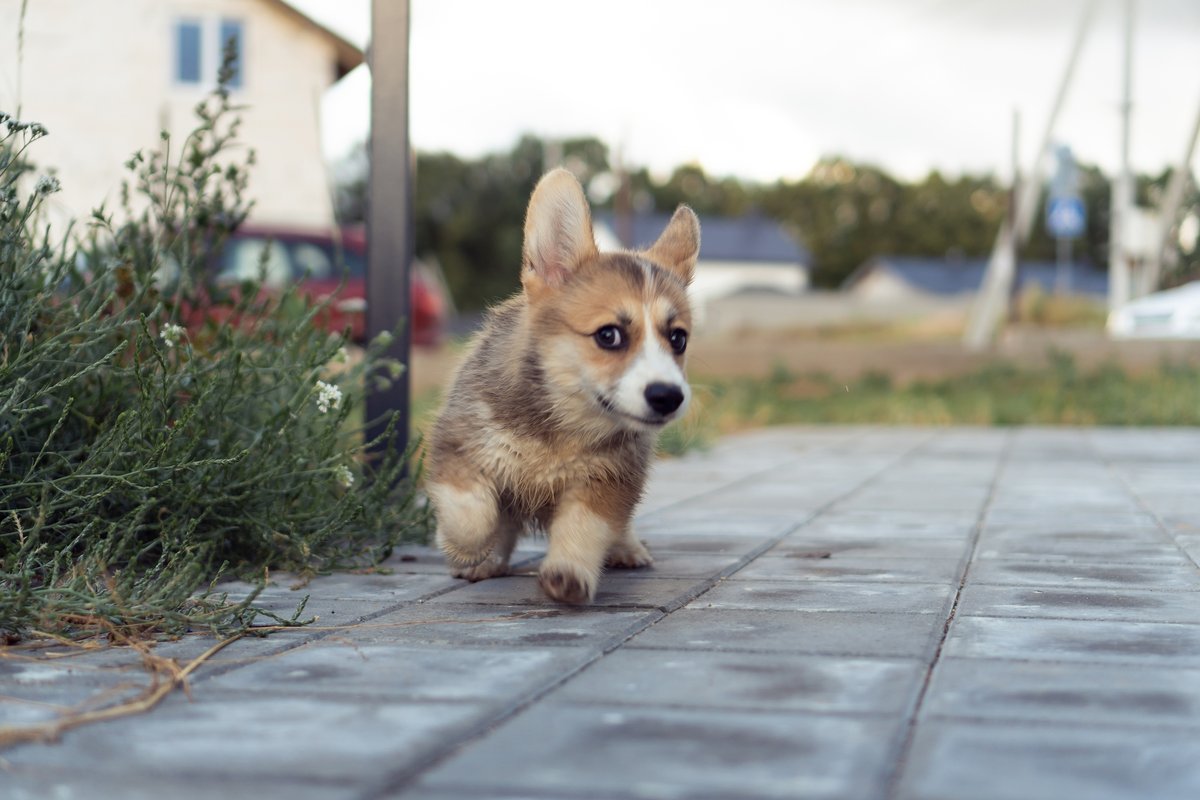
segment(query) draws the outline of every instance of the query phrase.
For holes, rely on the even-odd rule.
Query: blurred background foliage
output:
[[[698,164],[682,164],[665,177],[626,164],[601,141],[593,137],[548,141],[526,134],[509,150],[472,159],[446,153],[417,153],[415,186],[416,250],[419,257],[434,259],[442,266],[450,289],[461,310],[481,309],[516,290],[525,205],[537,179],[552,164],[563,163],[582,180],[596,209],[624,209],[634,212],[671,212],[680,202],[690,205],[702,217],[761,213],[784,224],[811,253],[815,287],[834,289],[855,269],[875,255],[977,258],[988,254],[1009,205],[1009,188],[993,175],[948,176],[934,170],[919,180],[906,181],[877,166],[836,156],[821,159],[803,178],[763,184],[710,175]],[[1109,178],[1095,166],[1080,164],[1078,184],[1088,212],[1086,235],[1075,244],[1075,259],[1105,266],[1109,233]],[[343,223],[361,222],[365,217],[367,157],[361,151],[351,158],[338,192],[338,212]],[[1025,259],[1054,260],[1056,243],[1045,231],[1041,212],[1031,242],[1022,250]],[[1137,202],[1142,205],[1156,205],[1170,173],[1137,178]],[[1169,284],[1200,273],[1200,252],[1185,256]],[[1184,207],[1195,207],[1200,197],[1194,189]]]

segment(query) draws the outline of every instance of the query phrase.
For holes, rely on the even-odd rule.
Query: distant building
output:
[[[987,259],[938,259],[914,257],[880,256],[867,261],[846,278],[841,289],[865,301],[884,303],[895,303],[912,300],[940,300],[969,299],[981,286],[987,265]],[[1074,263],[1065,274],[1064,291],[1068,294],[1106,298],[1108,289],[1108,274],[1085,263]],[[1021,261],[1018,267],[1016,286],[1017,292],[1035,285],[1048,294],[1055,292],[1058,279],[1057,263],[1044,261]]]
[[[696,313],[703,317],[708,302],[742,292],[761,291],[794,295],[804,292],[810,284],[810,255],[778,222],[756,214],[736,218],[701,216],[701,247],[694,280],[690,292]],[[635,214],[626,219],[628,242],[623,244],[618,229],[622,224],[609,212],[596,215],[594,227],[596,240],[602,252],[625,248],[642,249],[653,244],[666,226],[670,217],[665,214]]]
[[[159,147],[160,130],[171,132],[173,158],[181,152],[184,138],[197,123],[193,109],[214,87],[224,42],[233,38],[240,54],[238,75],[232,85],[233,103],[246,106],[238,141],[256,152],[248,193],[257,202],[251,218],[258,222],[296,227],[325,227],[333,223],[333,209],[319,141],[318,106],[323,91],[364,60],[361,50],[280,0],[39,0],[27,3],[21,56],[17,46],[23,0],[0,0],[0,110],[46,125],[50,135],[36,144],[29,154],[41,169],[53,169],[62,182],[62,191],[48,198],[55,216],[85,218],[102,202],[115,207],[128,158],[135,150]]]

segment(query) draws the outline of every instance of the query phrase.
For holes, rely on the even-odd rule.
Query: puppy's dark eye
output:
[[[625,339],[619,327],[613,325],[610,325],[599,328],[592,336],[600,348],[611,350],[619,349],[625,345]]]
[[[688,335],[686,331],[680,328],[676,328],[669,333],[669,342],[673,350],[677,354],[681,354],[686,350],[688,339]]]

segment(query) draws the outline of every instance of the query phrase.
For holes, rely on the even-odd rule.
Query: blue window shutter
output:
[[[182,21],[177,24],[176,31],[177,58],[176,63],[176,78],[178,82],[186,84],[198,84],[201,80],[201,27],[198,22]]]
[[[220,37],[220,59],[219,64],[223,62],[226,47],[232,46],[234,54],[234,60],[232,64],[233,74],[227,85],[231,88],[241,88],[244,83],[244,43],[242,22],[238,20],[222,19],[219,27]]]

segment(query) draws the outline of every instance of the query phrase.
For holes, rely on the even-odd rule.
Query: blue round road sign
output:
[[[1046,214],[1046,226],[1049,233],[1056,238],[1078,238],[1084,234],[1086,223],[1086,211],[1082,199],[1076,196],[1050,197],[1047,203]]]

